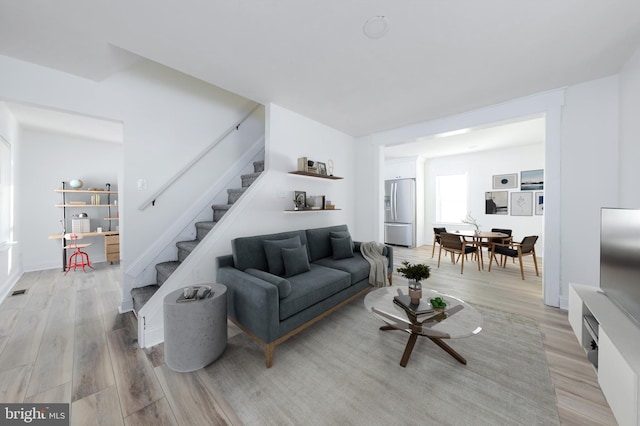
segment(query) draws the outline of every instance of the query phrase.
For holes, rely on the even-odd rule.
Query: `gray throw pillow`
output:
[[[336,238],[331,237],[331,243],[333,251],[333,259],[337,260],[347,258],[354,257],[353,246],[352,242],[351,237],[347,236],[348,237]]]
[[[349,231],[333,231],[331,232],[330,233],[330,238],[343,238],[348,237],[351,239],[351,235],[350,235]],[[351,240],[352,244],[352,250],[354,250],[354,247],[355,245],[352,240]]]
[[[279,240],[267,240],[263,241],[263,246],[267,261],[269,272],[274,275],[283,276],[285,272],[281,249],[284,248],[296,248],[301,246],[301,241],[299,235],[291,238]]]
[[[285,273],[285,277],[290,277],[305,272],[310,271],[310,267],[305,244],[300,247],[294,248],[283,248],[282,251]]]

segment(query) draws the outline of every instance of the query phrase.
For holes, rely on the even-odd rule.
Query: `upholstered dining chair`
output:
[[[450,233],[442,232],[440,235],[440,246],[437,266],[440,266],[441,255],[443,250],[451,255],[452,262],[456,263],[459,259],[461,263],[461,274],[463,274],[465,255],[475,253],[479,272],[480,270],[480,256],[476,255],[478,254],[479,246],[474,242],[465,240],[462,236]],[[454,259],[456,254],[458,255],[458,260]]]
[[[519,261],[521,274],[523,280],[525,279],[522,258],[525,256],[531,255],[533,258],[536,274],[536,276],[539,276],[538,268],[535,250],[535,243],[537,242],[538,236],[526,236],[520,243],[516,242],[506,243],[508,244],[496,243],[492,243],[489,267],[489,271],[491,271],[492,262],[496,258],[496,263],[500,263],[496,257],[496,255],[502,255],[503,257],[502,264],[503,268],[506,267],[507,256],[515,259],[517,257]]]
[[[513,240],[512,233],[512,229],[496,228],[492,228],[490,232],[495,232],[502,233],[508,235],[508,237],[504,237],[492,238],[487,241],[483,242],[483,247],[487,247],[487,251],[491,251],[492,243],[503,244],[511,244]]]
[[[435,227],[433,228],[434,232],[434,237],[432,249],[432,258],[434,257],[435,249],[436,244],[440,244],[440,234],[444,232],[447,232],[445,227],[439,227],[437,228]]]

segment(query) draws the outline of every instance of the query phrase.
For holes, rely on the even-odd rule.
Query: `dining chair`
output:
[[[450,253],[452,262],[455,263],[461,259],[461,273],[463,275],[465,255],[475,253],[477,256],[479,248],[475,242],[471,241],[466,241],[462,236],[450,233],[442,232],[440,235],[440,246],[437,266],[440,266],[441,255],[443,250],[446,252]],[[480,257],[476,256],[479,272],[480,270]],[[458,260],[454,259],[456,254],[458,255]]]
[[[489,241],[483,242],[483,247],[487,247],[487,252],[491,252],[492,243],[505,244],[509,244],[510,246],[513,241],[512,232],[512,229],[496,228],[492,228],[490,232],[495,232],[502,233],[508,235],[508,237],[498,237],[489,239]],[[501,261],[503,258],[501,255]],[[515,262],[515,257],[514,260]]]
[[[435,227],[433,228],[434,232],[434,238],[432,248],[432,258],[434,257],[435,249],[436,244],[440,244],[440,234],[444,232],[447,232],[445,227],[439,227],[437,228]]]
[[[538,268],[535,250],[535,243],[537,242],[538,236],[526,236],[520,243],[516,242],[506,243],[508,244],[496,243],[492,243],[489,270],[491,270],[493,259],[496,259],[496,263],[500,263],[496,257],[497,254],[504,256],[501,260],[503,268],[505,268],[507,257],[515,258],[517,257],[519,261],[522,279],[525,280],[522,257],[531,255],[533,258],[536,274],[536,276],[539,276]]]

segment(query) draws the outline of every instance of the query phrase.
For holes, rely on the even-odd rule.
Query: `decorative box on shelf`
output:
[[[90,219],[88,218],[80,218],[76,219],[72,219],[72,232],[75,233],[86,233],[90,232]]]

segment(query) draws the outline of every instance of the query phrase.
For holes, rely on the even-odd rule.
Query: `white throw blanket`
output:
[[[387,286],[387,280],[388,258],[382,254],[384,246],[383,243],[371,242],[367,242],[361,243],[360,250],[364,258],[370,263],[369,285],[370,284],[376,287],[383,287]]]

